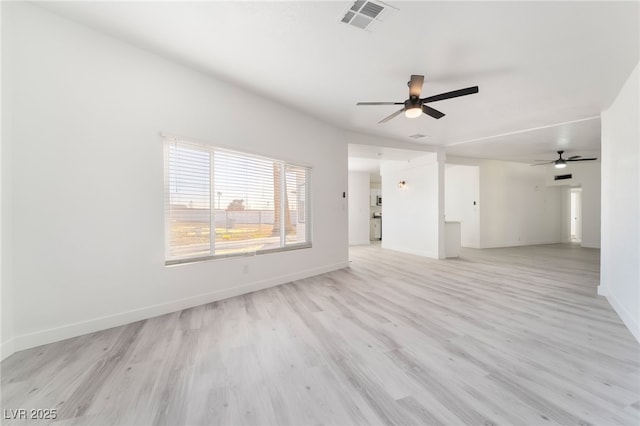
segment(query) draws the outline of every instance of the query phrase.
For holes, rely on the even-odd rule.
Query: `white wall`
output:
[[[370,177],[369,172],[358,172],[350,171],[348,175],[348,182],[349,236],[349,244],[353,245],[370,244]]]
[[[479,166],[480,186],[479,202],[480,224],[480,233],[479,242],[480,248],[485,248],[554,243],[562,242],[562,222],[563,202],[560,188],[546,186],[544,169],[533,167],[522,163],[454,157],[448,157],[446,163]]]
[[[4,358],[13,352],[13,306],[11,264],[11,247],[10,243],[12,238],[11,221],[11,209],[5,209],[4,206],[11,206],[12,202],[11,189],[11,153],[8,146],[3,143],[0,146],[0,206],[4,207],[0,211],[0,337],[0,360]],[[0,77],[1,94],[11,97],[12,87],[8,84],[9,74],[2,69]],[[3,118],[1,137],[4,142],[10,133],[10,122],[5,122]],[[11,117],[11,110],[2,101],[1,117]],[[4,52],[8,43],[6,37],[2,37],[0,50]],[[2,15],[2,7],[0,7],[0,18]]]
[[[9,135],[11,126],[10,120],[5,122],[4,117],[12,117],[12,111],[3,101],[1,112],[3,118],[1,136],[3,142],[0,147],[0,204],[1,208],[0,215],[0,334],[0,359],[3,359],[14,351],[13,311],[12,257],[11,243],[12,239],[12,211],[4,206],[12,206],[11,169],[11,155],[10,146],[4,143]],[[10,73],[2,68],[0,79],[1,88],[0,92],[5,96],[11,97],[13,92],[10,83]],[[3,53],[8,46],[8,40],[2,30],[1,49]],[[2,17],[3,7],[0,7],[0,17]]]
[[[563,187],[564,196],[567,204],[566,204],[563,215],[563,241],[568,241],[568,225],[570,218],[568,187],[569,185],[580,186],[582,190],[582,246],[592,248],[600,248],[601,220],[601,162],[577,162],[575,163],[569,163],[566,168],[561,169],[557,169],[551,165],[545,168],[546,178],[546,184],[550,186]],[[566,180],[554,181],[554,175],[572,174],[572,178]]]
[[[3,2],[2,25],[3,36],[2,59],[4,87],[11,86],[12,95],[2,91],[3,123],[11,123],[9,133],[3,133],[3,153],[11,152],[10,192],[2,191],[3,232],[10,228],[14,235],[3,237],[3,291],[7,254],[11,252],[14,339],[16,350],[137,320],[346,266],[348,261],[347,210],[347,148],[342,132],[292,110],[66,20],[30,4]],[[313,248],[265,255],[217,260],[170,267],[164,267],[163,147],[158,133],[163,131],[266,156],[312,165]],[[248,118],[244,112],[248,103],[260,113]],[[3,167],[3,189],[7,183]]]
[[[620,91],[610,108],[602,113],[602,234],[600,294],[605,295],[618,314],[636,338],[640,341],[640,167],[640,131],[639,127],[640,107],[640,73],[637,65]]]
[[[499,161],[488,161],[480,166],[480,198],[482,202],[480,213],[480,239],[482,248],[538,244],[544,244],[561,242],[562,234],[562,194],[560,188],[546,187],[544,170],[520,163]]]
[[[439,200],[439,166],[437,154],[428,154],[410,161],[381,161],[383,212],[383,231],[382,248],[390,249],[433,258],[444,257],[444,247],[439,248],[440,223],[442,216],[439,211],[443,208]],[[406,181],[406,189],[399,189],[397,183],[402,180]]]
[[[446,221],[454,221],[461,222],[461,245],[464,247],[479,248],[479,166],[471,166],[447,164],[445,170],[445,217]]]

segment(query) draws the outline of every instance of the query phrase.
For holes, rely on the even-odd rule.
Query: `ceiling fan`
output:
[[[442,118],[445,114],[426,105],[426,103],[434,102],[472,94],[478,93],[478,86],[474,86],[423,98],[420,97],[424,80],[424,76],[420,75],[411,75],[410,81],[406,84],[409,86],[409,98],[403,102],[358,102],[357,106],[366,105],[404,105],[401,109],[382,119],[379,123],[381,124],[387,122],[404,111],[406,117],[411,118],[419,117],[423,113],[437,119]]]
[[[534,160],[539,162],[531,165],[534,166],[549,164],[554,164],[554,168],[563,168],[567,166],[567,162],[586,161],[593,161],[598,159],[596,158],[582,158],[581,156],[577,155],[566,158],[563,158],[562,155],[564,153],[563,149],[556,152],[560,155],[558,159],[549,161],[545,160]]]

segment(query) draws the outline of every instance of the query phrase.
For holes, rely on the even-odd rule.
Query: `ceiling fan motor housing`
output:
[[[419,97],[415,96],[412,96],[404,102],[405,108],[409,109],[412,108],[419,108],[423,105]]]

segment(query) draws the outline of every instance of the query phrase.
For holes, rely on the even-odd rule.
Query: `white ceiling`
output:
[[[429,152],[368,145],[356,144],[350,144],[348,147],[348,171],[369,172],[371,181],[374,182],[380,182],[380,163],[382,160],[403,161],[409,161],[416,158],[434,154]]]
[[[348,156],[350,157],[368,159],[382,160],[405,161],[428,155],[434,155],[434,153],[430,152],[411,150],[377,146],[358,144],[350,144],[348,148]]]
[[[259,2],[42,2],[40,6],[82,23],[288,105],[344,129],[406,141],[447,147],[448,154],[529,162],[539,158],[552,158],[556,149],[564,149],[571,155],[598,152],[600,144],[599,115],[611,102],[639,59],[639,2],[388,2],[399,10],[369,33],[338,22],[352,1],[294,2],[263,1]],[[440,121],[424,116],[413,120],[400,116],[382,126],[376,122],[397,109],[393,106],[354,106],[359,101],[402,101],[408,97],[406,83],[411,74],[425,74],[424,96],[476,85],[480,87],[479,94],[429,104],[447,114]],[[407,136],[417,133],[430,135],[417,141]]]

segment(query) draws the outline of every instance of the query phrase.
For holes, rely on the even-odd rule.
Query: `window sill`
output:
[[[288,246],[243,253],[239,254],[217,255],[202,256],[198,257],[167,260],[165,262],[165,266],[173,266],[191,263],[208,261],[213,260],[247,257],[259,255],[267,254],[312,248],[312,243],[302,243],[300,244],[293,244]]]

